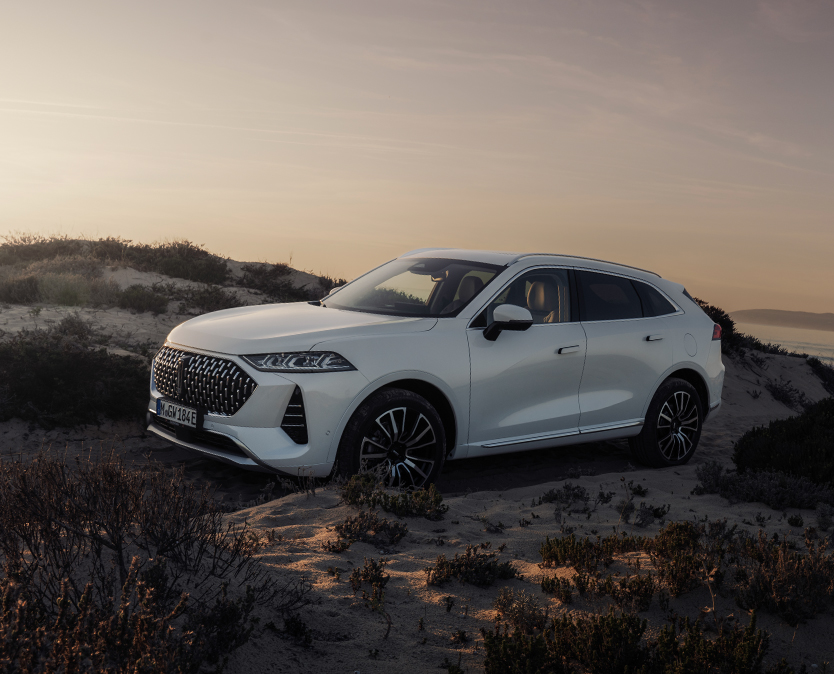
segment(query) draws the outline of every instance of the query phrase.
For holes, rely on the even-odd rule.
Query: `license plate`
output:
[[[196,429],[198,424],[198,419],[197,410],[192,408],[187,407],[165,400],[159,399],[157,402],[157,415],[162,418],[172,422]]]

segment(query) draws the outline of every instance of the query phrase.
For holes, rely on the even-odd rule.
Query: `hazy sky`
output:
[[[0,230],[119,236],[144,241],[185,237],[235,259],[288,261],[299,267],[349,278],[406,250],[430,245],[566,253],[598,257],[653,269],[728,310],[759,307],[834,312],[834,1],[466,1],[100,2],[65,2],[3,2],[0,6]]]

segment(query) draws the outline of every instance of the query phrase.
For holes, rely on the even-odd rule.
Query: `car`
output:
[[[681,285],[644,270],[620,264],[566,255],[421,248],[385,263],[315,301],[242,307],[201,315],[174,328],[153,360],[147,430],[174,444],[238,467],[319,478],[376,470],[394,488],[420,488],[436,481],[446,461],[615,439],[627,439],[636,460],[648,466],[665,467],[686,464],[696,450],[704,423],[720,409],[724,375],[720,326],[713,323]]]

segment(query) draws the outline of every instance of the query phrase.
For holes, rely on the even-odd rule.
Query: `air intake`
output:
[[[307,444],[308,440],[306,417],[301,390],[297,385],[291,397],[281,424],[281,427],[296,444]]]

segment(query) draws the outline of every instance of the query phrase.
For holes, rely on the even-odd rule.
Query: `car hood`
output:
[[[304,303],[249,306],[209,313],[190,320],[176,327],[168,336],[167,342],[185,347],[234,355],[307,350],[320,341],[365,335],[396,334],[431,330],[438,320],[433,318],[396,317],[328,308]]]

